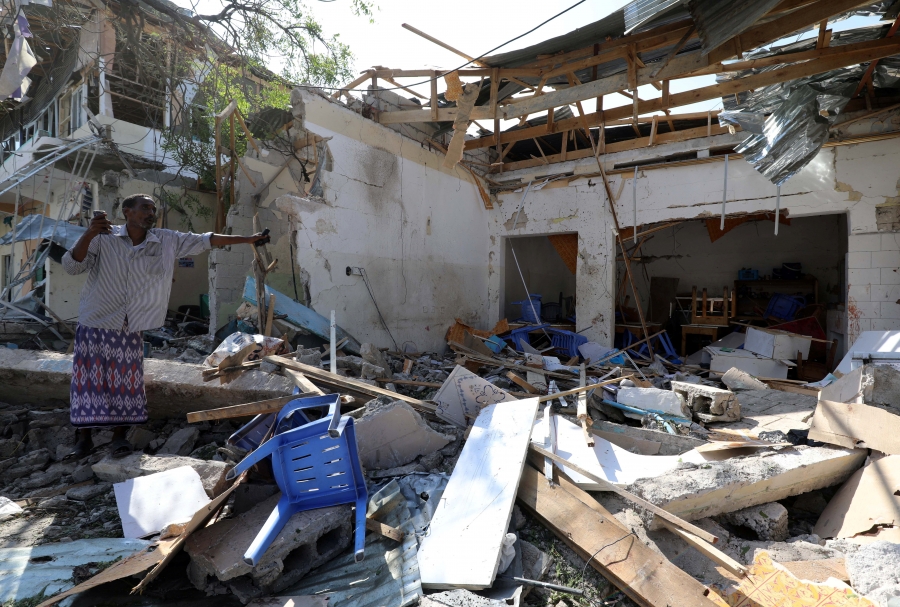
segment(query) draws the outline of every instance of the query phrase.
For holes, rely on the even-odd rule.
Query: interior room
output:
[[[536,314],[540,321],[556,324],[575,324],[576,267],[577,261],[578,233],[568,233],[505,239],[506,258],[504,282],[505,286],[502,308],[506,318],[513,322],[523,319],[531,320]],[[526,283],[534,305],[528,303],[525,287]]]

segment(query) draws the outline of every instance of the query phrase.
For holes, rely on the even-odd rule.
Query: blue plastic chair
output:
[[[302,397],[288,402],[279,413],[259,414],[229,437],[227,444],[235,446],[248,452],[253,451],[259,447],[269,435],[273,425],[284,415],[286,411],[290,411],[292,404],[298,402]],[[310,422],[302,411],[298,411],[292,416],[294,428]],[[293,394],[302,395],[298,387],[294,387]]]
[[[365,524],[368,495],[359,460],[352,417],[340,416],[340,396],[335,394],[300,398],[288,403],[277,416],[275,434],[229,472],[227,478],[233,479],[266,457],[271,456],[274,477],[282,493],[281,499],[244,555],[244,561],[252,566],[256,565],[292,515],[302,511],[351,503],[356,504],[355,560],[360,562],[364,558]],[[329,406],[327,414],[321,419],[294,427],[297,415],[303,415],[301,410]]]

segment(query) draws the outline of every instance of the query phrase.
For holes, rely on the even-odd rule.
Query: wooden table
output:
[[[712,325],[698,325],[690,324],[681,326],[681,333],[682,337],[681,342],[681,353],[682,357],[687,357],[686,351],[687,337],[689,334],[694,335],[709,335],[714,343],[718,338],[718,333],[723,327]]]

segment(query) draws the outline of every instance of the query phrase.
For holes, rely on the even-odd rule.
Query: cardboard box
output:
[[[711,356],[710,368],[712,372],[723,374],[733,367],[737,368],[756,377],[775,379],[787,379],[788,366],[780,361],[759,356],[746,350],[734,350],[727,352],[722,349],[710,346],[705,349]]]
[[[747,327],[744,349],[767,358],[793,360],[797,360],[799,352],[804,359],[808,358],[811,342],[810,337],[777,330]]]

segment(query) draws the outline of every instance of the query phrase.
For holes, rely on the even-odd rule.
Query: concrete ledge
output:
[[[202,379],[202,365],[163,360],[148,359],[143,362],[150,417],[155,418],[180,417],[190,412],[216,408],[273,398],[290,394],[294,386],[293,382],[282,376],[269,374],[254,370],[245,372],[229,384],[220,385],[217,380],[204,383]],[[72,355],[41,351],[17,350],[0,348],[0,401],[16,405],[30,404],[35,408],[52,408],[68,403],[72,368]]]

